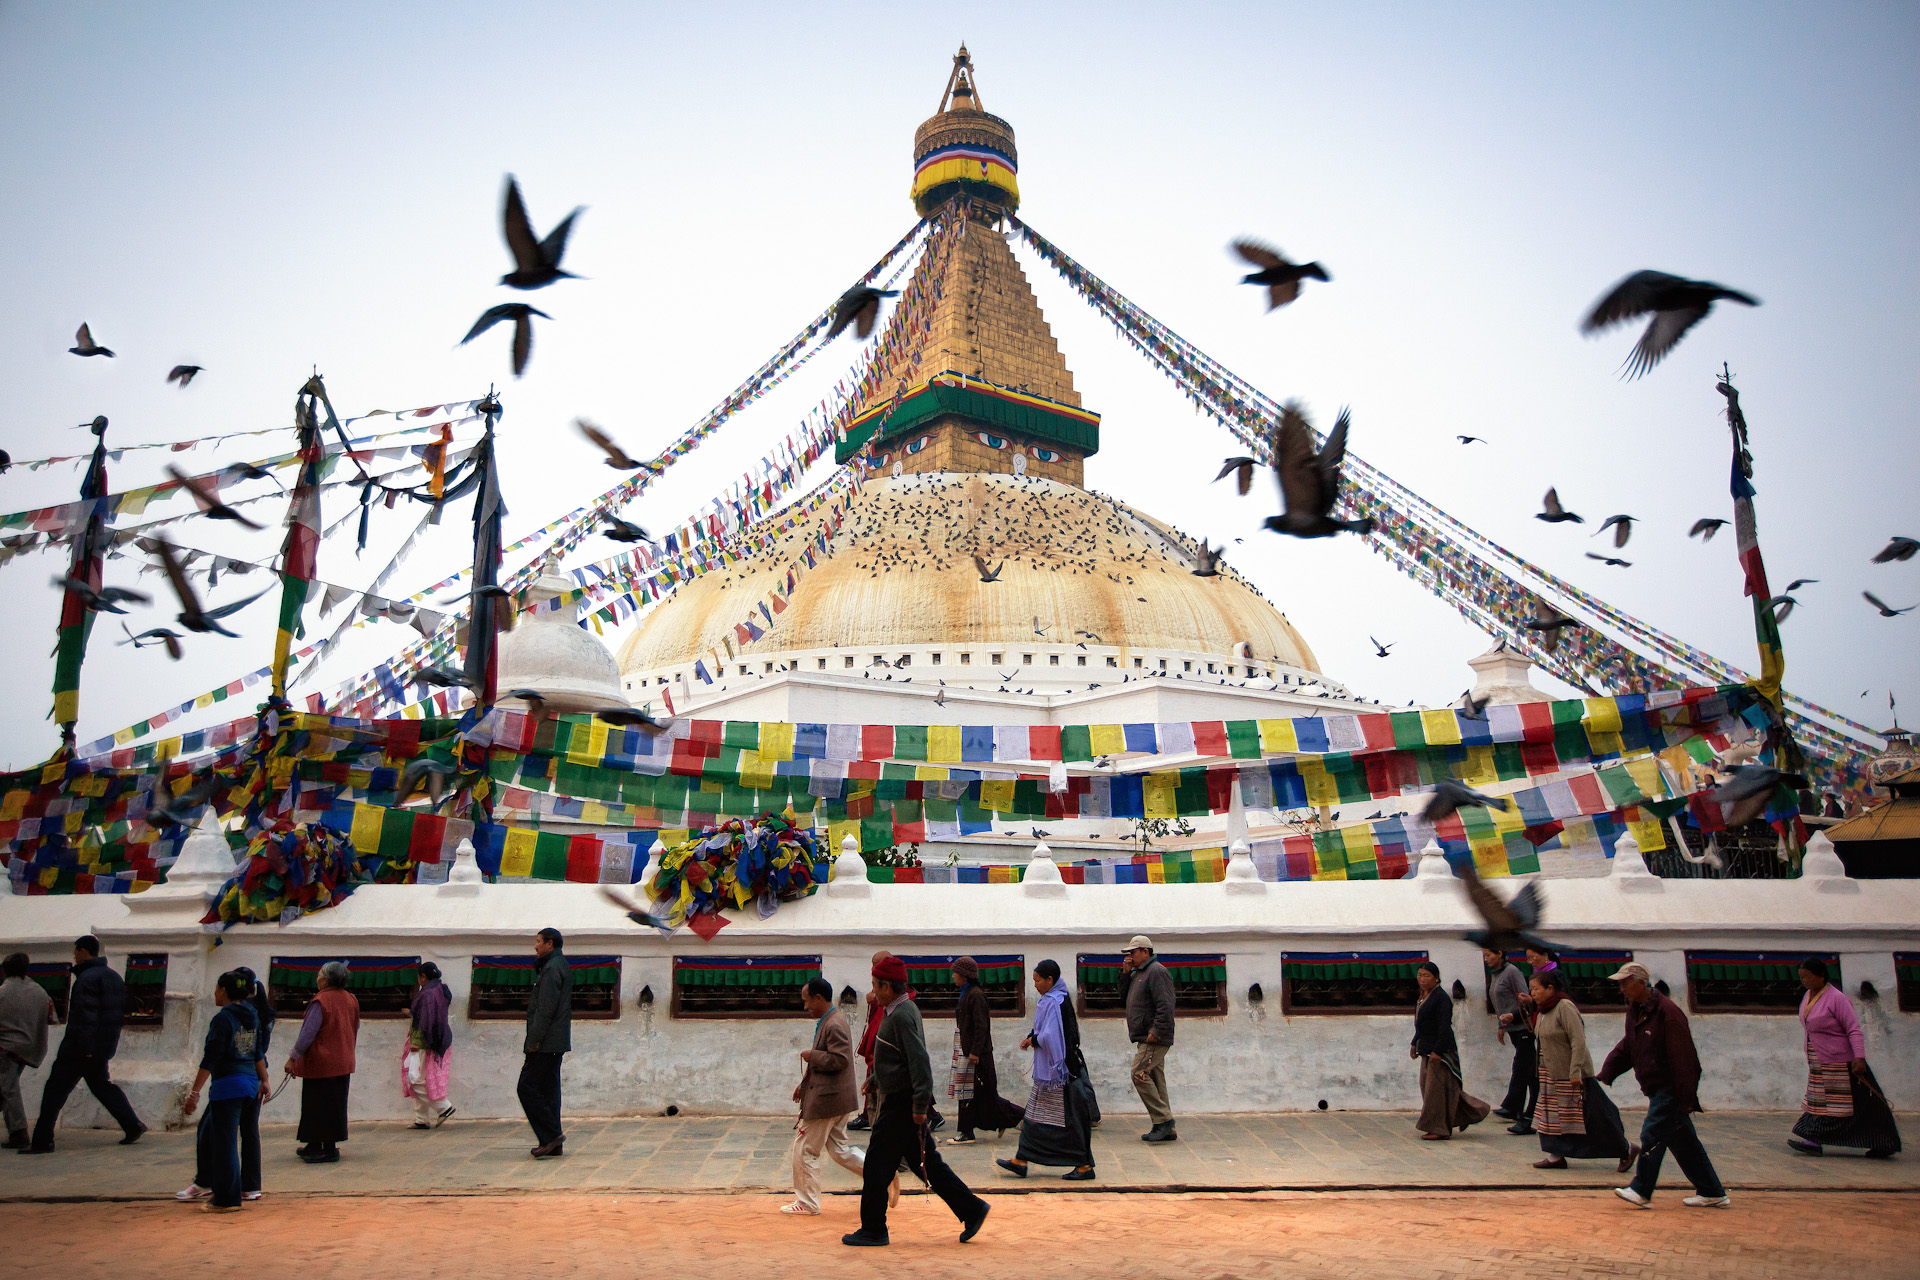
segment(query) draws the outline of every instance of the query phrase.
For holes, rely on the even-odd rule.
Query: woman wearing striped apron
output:
[[[1830,967],[1821,959],[1812,956],[1801,963],[1798,974],[1805,991],[1799,1006],[1809,1073],[1803,1113],[1787,1144],[1797,1151],[1818,1157],[1827,1145],[1865,1149],[1869,1157],[1886,1158],[1902,1149],[1893,1113],[1864,1056],[1864,1036],[1851,1001],[1829,981]]]

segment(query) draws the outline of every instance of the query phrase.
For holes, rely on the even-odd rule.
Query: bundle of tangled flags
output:
[[[656,913],[673,927],[699,916],[716,914],[723,908],[742,908],[755,903],[762,919],[772,915],[782,903],[813,894],[820,880],[816,876],[817,839],[813,831],[800,829],[780,814],[769,812],[749,821],[736,818],[707,828],[664,853],[647,885]]]

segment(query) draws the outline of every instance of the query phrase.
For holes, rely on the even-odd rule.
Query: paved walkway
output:
[[[1737,1193],[1729,1210],[1691,1210],[1664,1196],[1651,1212],[1633,1210],[1604,1192],[1408,1193],[996,1196],[980,1236],[960,1246],[955,1221],[936,1199],[908,1198],[891,1214],[889,1249],[846,1249],[838,1237],[858,1224],[855,1204],[831,1199],[818,1219],[783,1216],[777,1196],[536,1195],[454,1198],[423,1196],[315,1200],[271,1195],[234,1216],[209,1216],[172,1203],[15,1205],[7,1209],[6,1275],[31,1280],[193,1276],[197,1280],[258,1280],[263,1276],[566,1277],[570,1280],[629,1280],[633,1276],[770,1277],[822,1276],[842,1280],[1030,1280],[1088,1276],[1103,1280],[1306,1278],[1313,1280],[1454,1280],[1641,1277],[1682,1280],[1911,1280],[1920,1197],[1884,1192],[1810,1198],[1791,1193]]]
[[[1564,1172],[1534,1170],[1538,1140],[1509,1136],[1492,1120],[1444,1143],[1418,1141],[1410,1112],[1333,1112],[1192,1117],[1179,1120],[1180,1142],[1153,1146],[1138,1141],[1142,1118],[1116,1115],[1095,1131],[1096,1184],[1062,1184],[1055,1169],[1019,1181],[998,1171],[993,1159],[1015,1153],[1017,1134],[942,1151],[962,1178],[979,1189],[1005,1192],[1410,1189],[1551,1189],[1612,1186],[1622,1182],[1611,1161],[1576,1162]],[[264,1127],[265,1187],[274,1194],[371,1196],[428,1192],[455,1195],[549,1192],[752,1193],[788,1188],[791,1122],[772,1117],[684,1117],[570,1120],[565,1156],[544,1162],[530,1159],[531,1133],[521,1122],[454,1119],[438,1131],[422,1132],[400,1123],[355,1123],[339,1164],[307,1167],[295,1158],[292,1126]],[[0,1200],[137,1199],[168,1196],[192,1179],[192,1132],[151,1133],[130,1149],[117,1146],[118,1130],[61,1130],[54,1155],[28,1157],[0,1153]],[[1740,1189],[1920,1192],[1920,1149],[1885,1162],[1852,1156],[1800,1157],[1784,1146],[1796,1113],[1725,1113],[1695,1117],[1705,1143],[1728,1187]],[[822,1184],[833,1195],[857,1192],[858,1180],[827,1161]],[[1920,1115],[1899,1118],[1909,1143],[1920,1137]],[[1641,1112],[1625,1114],[1629,1134],[1638,1134]],[[1671,1160],[1664,1171],[1669,1185],[1682,1185]]]

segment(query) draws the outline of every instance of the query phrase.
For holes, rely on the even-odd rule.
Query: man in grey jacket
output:
[[[518,1098],[538,1141],[530,1153],[537,1159],[563,1155],[564,1132],[561,1127],[561,1061],[570,1048],[571,995],[572,985],[571,969],[563,951],[563,939],[559,930],[550,927],[541,929],[533,942],[539,965],[527,1015],[523,1065],[517,1085]]]
[[[1527,979],[1502,951],[1483,948],[1487,977],[1487,995],[1500,1024],[1496,1036],[1510,1039],[1515,1054],[1509,1085],[1503,1101],[1493,1113],[1514,1122],[1507,1132],[1518,1136],[1533,1133],[1532,1118],[1538,1087],[1537,1043],[1528,1016],[1529,996]]]
[[[1175,992],[1171,975],[1155,957],[1151,938],[1138,934],[1130,939],[1122,961],[1119,981],[1123,997],[1129,1038],[1136,1048],[1131,1071],[1132,1082],[1153,1123],[1149,1131],[1141,1136],[1143,1141],[1154,1143],[1177,1141],[1174,1118],[1167,1095],[1164,1064],[1175,1035]]]
[[[3,1111],[6,1131],[5,1149],[26,1148],[30,1141],[20,1083],[22,1072],[39,1066],[45,1057],[53,1008],[50,997],[30,976],[30,958],[24,953],[12,953],[0,965],[5,980],[0,982],[0,1107]]]

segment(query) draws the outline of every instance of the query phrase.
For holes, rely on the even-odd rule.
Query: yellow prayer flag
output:
[[[1639,845],[1643,854],[1666,848],[1665,824],[1657,819],[1645,818],[1626,823],[1629,831]]]
[[[1015,783],[1011,780],[983,780],[980,784],[980,807],[995,812],[1004,812],[1012,808]]]
[[[1148,863],[1146,867],[1149,884],[1166,884],[1166,876],[1164,864],[1157,859]]]
[[[950,770],[946,765],[914,764],[914,780],[921,782],[937,782],[949,780]]]
[[[1317,756],[1303,756],[1297,762],[1309,803],[1318,806],[1331,806],[1340,803],[1338,781],[1328,773]]]
[[[961,761],[961,727],[956,725],[937,725],[927,727],[927,761],[937,763],[957,763]]]
[[[611,726],[596,718],[583,725],[575,725],[570,736],[568,758],[571,763],[587,765],[596,765],[603,759]]]
[[[501,876],[525,877],[532,874],[537,836],[535,830],[523,828],[509,828],[505,839],[500,871]]]
[[[753,751],[741,750],[738,773],[741,787],[757,790],[766,790],[771,788],[776,769],[774,762]]]
[[[1624,744],[1620,733],[1600,730],[1588,726],[1587,735],[1591,752],[1596,756],[1619,755],[1624,751]]]
[[[365,854],[377,853],[379,849],[385,810],[377,806],[357,803],[354,807],[350,836],[350,841],[357,852]]]
[[[774,762],[789,761],[793,760],[793,745],[796,727],[790,722],[763,722],[760,727],[759,755],[761,759]]]
[[[1098,724],[1089,726],[1090,750],[1096,756],[1121,754],[1125,751],[1125,736],[1123,726],[1115,724]]]
[[[1586,729],[1590,735],[1597,731],[1604,734],[1617,734],[1623,729],[1617,700],[1610,697],[1584,699]]]
[[[1462,741],[1457,716],[1451,708],[1420,711],[1422,726],[1428,745],[1433,746],[1456,745]]]
[[[1650,756],[1642,756],[1627,761],[1624,766],[1643,796],[1650,799],[1660,798],[1666,794],[1665,782],[1657,761]]]
[[[861,823],[856,819],[828,823],[828,840],[831,856],[838,857],[843,842],[849,835],[853,837],[857,848],[859,844]]]
[[[1143,780],[1143,793],[1144,815],[1149,818],[1173,818],[1178,816],[1176,798],[1179,775],[1175,773],[1148,773]]]
[[[1490,784],[1499,781],[1493,747],[1489,745],[1474,745],[1465,748],[1465,759],[1461,761],[1456,771],[1458,779],[1476,787]]]
[[[607,806],[593,801],[583,801],[581,820],[586,823],[596,825],[611,825],[611,817]]]
[[[1257,722],[1259,728],[1262,752],[1267,754],[1284,753],[1297,753],[1299,749],[1297,735],[1290,719],[1262,719]]]

